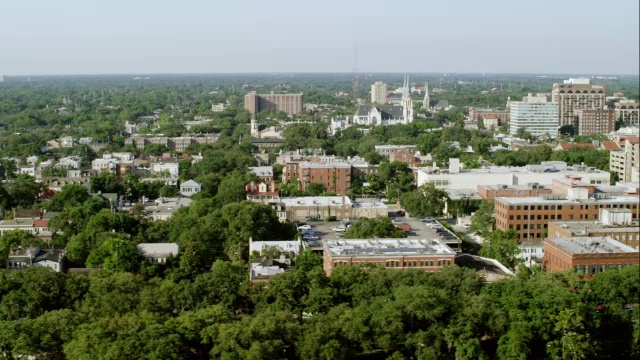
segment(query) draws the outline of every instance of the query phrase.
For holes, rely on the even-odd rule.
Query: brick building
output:
[[[317,163],[305,161],[295,162],[287,163],[283,169],[283,183],[288,183],[296,179],[302,191],[305,191],[308,185],[314,183],[318,183],[322,184],[326,192],[334,192],[339,194],[343,194],[351,188],[352,170],[352,165],[345,162],[317,162]]]
[[[576,272],[580,271],[588,275],[592,275],[616,268],[620,269],[628,266],[640,264],[640,257],[638,251],[609,237],[590,237],[586,238],[578,237],[573,238],[549,238],[544,240],[544,252],[543,269],[546,271],[559,271],[572,270]]]
[[[414,239],[400,238],[402,239],[373,239],[323,240],[323,267],[327,275],[330,275],[333,269],[340,266],[369,266],[373,265],[391,269],[405,270],[414,269],[430,272],[439,272],[443,267],[455,264],[456,253],[440,240]]]
[[[627,209],[631,212],[631,216],[634,221],[638,221],[638,212],[639,200],[637,196],[610,196],[606,194],[596,194],[592,197],[587,196],[585,192],[580,192],[582,196],[577,196],[573,194],[569,196],[554,194],[543,195],[539,197],[527,197],[523,198],[505,197],[495,199],[495,210],[496,228],[503,230],[514,229],[518,232],[520,241],[537,241],[542,238],[542,234],[548,227],[549,221],[562,220],[598,220],[601,209]]]
[[[509,122],[509,117],[510,113],[509,110],[499,110],[488,108],[481,108],[471,107],[469,110],[469,120],[476,122],[485,119],[489,118],[493,119],[497,119],[499,124],[505,124]]]
[[[624,123],[629,124],[636,124],[636,125],[640,123],[640,103],[635,100],[623,99],[614,104],[615,121],[621,119]]]
[[[545,194],[549,194],[552,192],[550,186],[533,183],[532,184],[522,185],[478,185],[477,190],[478,195],[485,200],[494,199],[498,197],[538,197]]]
[[[616,121],[613,109],[583,109],[575,111],[575,120],[577,124],[577,135],[584,136],[602,134],[608,134],[615,131],[615,125]]]
[[[638,249],[640,244],[640,229],[637,224],[607,225],[599,221],[554,221],[548,223],[548,236],[552,238],[600,237],[610,237],[624,244],[633,248]]]
[[[253,91],[245,95],[245,109],[251,113],[252,115],[264,110],[272,109],[285,112],[290,115],[299,114],[303,109],[303,94],[276,94],[272,91],[271,94],[258,94],[254,91]]]

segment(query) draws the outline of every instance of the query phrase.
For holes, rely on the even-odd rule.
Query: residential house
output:
[[[142,243],[137,245],[138,250],[140,254],[144,257],[146,261],[152,264],[165,264],[169,258],[177,256],[179,251],[179,247],[177,243]]]
[[[32,267],[47,267],[56,272],[62,272],[64,269],[64,260],[65,250],[44,250],[38,247],[24,248],[20,247],[11,249],[8,255],[6,265],[8,270],[20,270]]]
[[[186,196],[186,197],[194,195],[199,192],[201,191],[201,184],[193,180],[189,180],[185,182],[183,182],[180,186],[180,193],[182,196]]]

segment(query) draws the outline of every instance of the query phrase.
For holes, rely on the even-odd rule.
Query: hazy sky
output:
[[[344,0],[102,0],[3,0],[0,9],[0,74],[10,75],[63,74],[272,72],[351,72],[354,66],[354,41],[358,49],[357,69],[368,72],[457,72],[635,74],[639,73],[639,0],[618,0],[611,2],[588,0],[539,0],[535,1],[501,0],[368,0],[364,1]]]

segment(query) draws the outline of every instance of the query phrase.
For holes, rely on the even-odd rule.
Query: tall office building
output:
[[[253,115],[264,110],[273,109],[285,112],[290,115],[297,114],[303,111],[303,94],[276,94],[272,91],[271,94],[258,94],[254,91],[253,91],[245,95],[245,109]]]
[[[535,136],[540,136],[547,135],[554,137],[558,137],[558,104],[554,102],[547,102],[547,97],[539,94],[536,96],[529,94],[520,102],[516,101],[512,101],[510,105],[510,135],[516,135],[521,128]]]
[[[559,111],[559,126],[571,125],[575,127],[575,110],[587,110],[602,109],[606,103],[606,86],[598,84],[591,84],[588,78],[573,79],[565,80],[563,84],[557,83],[553,85],[552,94],[552,102],[558,103]]]
[[[382,82],[378,81],[371,85],[371,103],[376,104],[385,104],[388,92],[387,91],[387,85]]]

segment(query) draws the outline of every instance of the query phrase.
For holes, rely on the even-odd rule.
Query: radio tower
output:
[[[357,100],[359,96],[359,86],[360,88],[357,70],[357,42],[354,41],[354,63],[353,72],[352,89],[352,93],[354,102],[357,102]]]

